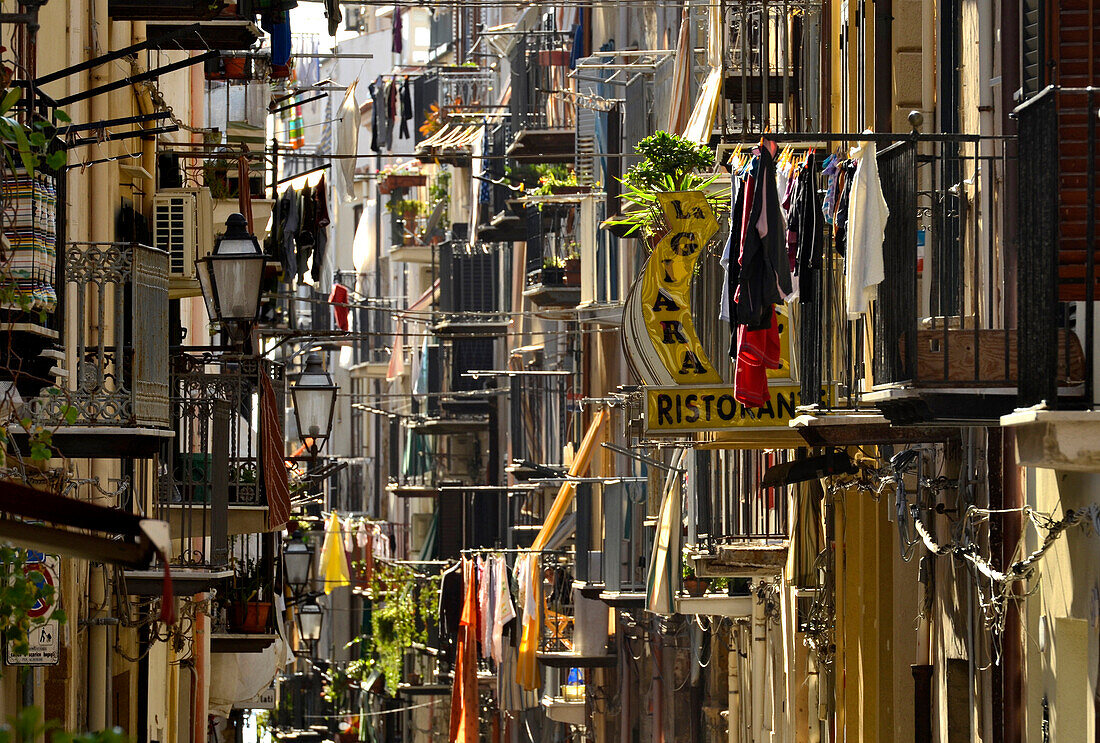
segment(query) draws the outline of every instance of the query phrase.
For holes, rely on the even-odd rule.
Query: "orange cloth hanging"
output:
[[[477,597],[474,564],[472,560],[462,559],[462,569],[465,592],[456,648],[451,703],[449,743],[477,743],[479,739],[478,714],[477,645]]]

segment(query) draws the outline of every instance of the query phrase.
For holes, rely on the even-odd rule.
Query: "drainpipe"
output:
[[[768,660],[767,655],[767,629],[763,603],[759,601],[754,601],[752,612],[752,646],[750,651],[751,667],[752,733],[754,740],[764,740],[764,704],[765,664]]]
[[[976,49],[978,55],[979,133],[985,137],[994,134],[994,53],[998,46],[994,28],[993,0],[977,0],[978,24],[978,38]],[[981,248],[994,245],[995,219],[993,209],[994,161],[978,159],[976,165],[979,175],[981,226],[976,247],[980,255],[987,253]],[[990,262],[983,269],[986,290],[979,299],[979,308],[982,296],[991,299],[991,305],[984,310],[990,327],[1004,327],[994,309],[1004,301],[992,291],[997,285],[997,279],[1001,273],[993,255],[989,254],[986,259]],[[978,155],[988,157],[994,154],[993,141],[981,139],[976,146]]]
[[[88,725],[91,730],[103,730],[109,726],[109,701],[108,654],[109,627],[103,623],[89,625],[87,679]],[[104,200],[110,209],[111,200],[102,197],[110,192],[109,173],[114,170],[109,164],[90,169],[87,214],[91,241],[107,241],[111,239],[110,228],[113,221],[102,214]],[[107,52],[109,45],[108,0],[95,0],[89,4],[89,56]],[[109,593],[104,566],[91,566],[89,577],[89,605],[98,611],[107,606]],[[95,121],[108,119],[109,100],[105,94],[89,99],[89,121]],[[110,64],[92,68],[89,74],[91,89],[106,84],[114,67]],[[105,467],[93,462],[89,470],[105,484],[108,473]],[[76,317],[76,323],[86,323],[86,317]],[[104,500],[92,494],[93,501]]]

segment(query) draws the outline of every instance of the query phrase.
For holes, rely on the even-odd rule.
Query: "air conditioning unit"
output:
[[[180,188],[176,189],[163,189],[154,194],[154,246],[169,253],[170,286],[170,297],[174,299],[185,297],[197,296],[201,294],[195,270],[195,260],[212,252],[214,238],[213,213],[213,201],[207,188]]]

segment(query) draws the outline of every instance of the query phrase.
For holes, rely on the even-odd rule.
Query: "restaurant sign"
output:
[[[780,368],[767,370],[770,399],[764,406],[749,410],[735,400],[732,380],[724,378],[708,356],[696,332],[692,302],[693,283],[712,268],[699,268],[698,263],[719,225],[703,191],[661,193],[656,196],[669,230],[654,248],[624,307],[624,345],[632,366],[645,386],[645,427],[648,434],[730,431],[742,429],[787,429],[800,403],[800,387],[793,375],[790,318],[784,305],[777,306],[780,349]],[[717,313],[718,306],[703,310]]]

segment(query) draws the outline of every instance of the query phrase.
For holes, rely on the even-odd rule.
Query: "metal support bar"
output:
[[[88,535],[84,533],[23,522],[0,517],[0,538],[38,550],[75,557],[95,562],[100,562],[137,568],[147,567],[155,554],[152,545],[145,540],[135,543]]]
[[[66,145],[66,149],[70,149],[84,145],[97,143],[103,141],[113,141],[127,139],[142,136],[151,136],[163,133],[169,133],[178,131],[178,125],[173,124],[167,126],[157,127],[149,129],[136,130],[125,132],[112,133],[102,139],[93,137],[88,137],[75,140],[70,144]]]
[[[71,132],[75,132],[107,128],[113,126],[119,126],[128,124],[141,123],[168,118],[172,115],[167,111],[163,111],[148,114],[110,119],[100,122],[81,124],[74,124],[57,128],[57,135],[63,136]]]
[[[666,471],[671,471],[685,474],[687,470],[683,468],[671,466],[660,461],[644,455],[638,454],[623,447],[604,442],[601,446],[648,465]],[[628,478],[621,478],[625,480]]]
[[[327,96],[329,93],[319,93],[321,94],[295,102],[281,107],[273,108],[269,108],[269,113],[278,113],[295,107],[301,105],[318,100]]]
[[[328,169],[331,164],[324,164],[290,176],[281,179],[276,182],[276,186],[293,180],[300,177],[322,170]]]
[[[211,542],[212,564],[219,565],[227,564],[229,552],[228,533],[228,500],[230,456],[229,448],[230,430],[230,410],[228,401],[220,400],[214,402],[211,429],[212,450],[211,455],[211,527],[210,536]]]
[[[187,68],[218,56],[219,52],[215,50],[209,50],[195,57],[192,57],[119,80],[108,83],[91,90],[70,95],[58,100],[56,105],[61,106],[86,99],[140,82],[156,78],[163,74]]]
[[[153,43],[161,44],[165,41],[172,40],[199,30],[200,24],[195,24],[177,29],[152,41],[145,41],[91,59],[40,77],[36,80],[40,86],[118,59],[134,55],[139,52],[149,49]]]

